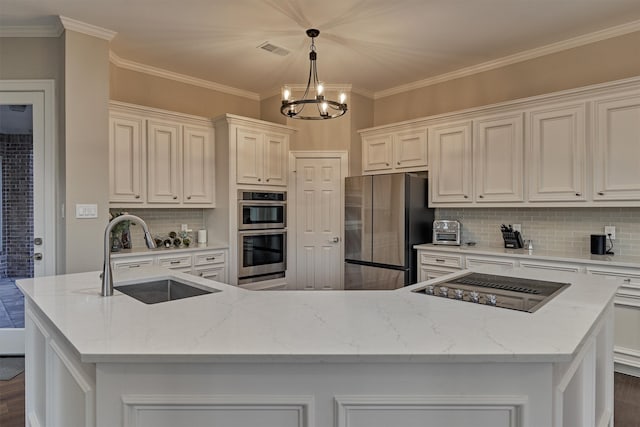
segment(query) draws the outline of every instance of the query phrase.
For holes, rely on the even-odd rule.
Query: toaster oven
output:
[[[437,220],[433,222],[433,235],[432,242],[433,244],[448,245],[455,245],[459,246],[461,243],[461,226],[460,222],[453,220]]]

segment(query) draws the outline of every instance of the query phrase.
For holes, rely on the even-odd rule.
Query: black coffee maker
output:
[[[598,255],[604,255],[607,253],[606,244],[606,235],[602,234],[591,234],[591,254]]]

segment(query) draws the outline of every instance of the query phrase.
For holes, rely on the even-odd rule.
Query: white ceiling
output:
[[[351,84],[354,91],[372,95],[429,78],[640,19],[640,0],[269,0],[0,0],[0,27],[43,26],[56,24],[59,15],[117,32],[111,43],[112,50],[119,58],[255,93],[263,97],[273,95],[282,84],[303,84],[307,79],[309,38],[305,34],[306,28],[317,28],[322,32],[316,41],[319,78],[329,84]],[[256,48],[266,41],[292,51],[288,56],[278,56]]]

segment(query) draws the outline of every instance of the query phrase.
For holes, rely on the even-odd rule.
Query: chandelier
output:
[[[291,89],[287,86],[282,87],[282,105],[280,110],[282,114],[290,118],[308,120],[319,120],[335,118],[342,116],[347,112],[346,93],[342,92],[339,95],[339,101],[330,100],[325,98],[325,86],[322,82],[318,80],[316,61],[317,55],[314,40],[320,33],[318,29],[309,29],[305,32],[311,39],[310,51],[309,55],[310,65],[308,80],[305,91],[301,99],[295,100],[292,96]]]

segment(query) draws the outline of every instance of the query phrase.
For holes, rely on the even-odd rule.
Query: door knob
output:
[[[37,237],[35,238],[34,239],[34,245],[42,245],[43,241],[42,238],[38,237]]]
[[[43,259],[43,257],[42,253],[34,253],[34,259],[38,261]]]
[[[338,243],[340,240],[340,238],[338,237],[333,237],[331,240],[332,243]]]

